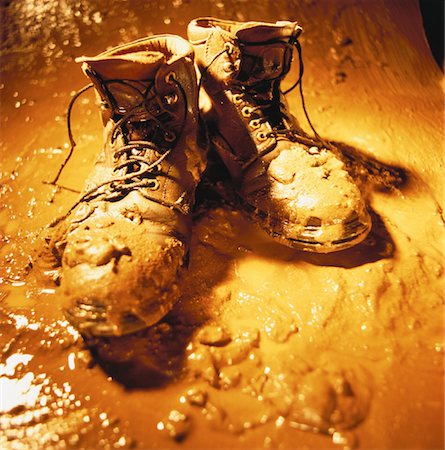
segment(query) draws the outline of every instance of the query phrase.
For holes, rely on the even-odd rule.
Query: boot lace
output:
[[[114,201],[122,198],[135,189],[145,198],[178,211],[183,214],[189,213],[181,205],[184,193],[175,203],[150,195],[147,191],[158,189],[160,185],[158,176],[168,176],[162,172],[161,164],[172,152],[178,139],[182,134],[188,107],[186,94],[180,83],[176,79],[174,73],[170,73],[167,81],[177,86],[182,98],[184,106],[182,125],[177,135],[168,128],[168,122],[171,117],[169,112],[158,106],[153,111],[149,106],[152,100],[158,97],[153,81],[143,90],[136,86],[133,80],[110,80],[102,81],[104,88],[113,83],[122,85],[133,90],[140,98],[140,102],[133,106],[127,111],[121,108],[114,108],[114,118],[115,122],[110,132],[112,144],[121,136],[123,144],[112,151],[112,155],[114,167],[112,171],[115,176],[95,186],[84,193],[65,215],[56,219],[50,226],[55,225],[65,218],[81,203],[96,200]],[[78,98],[86,92],[95,86],[91,83],[82,88],[72,97],[67,110],[67,126],[70,145],[70,149],[67,156],[54,179],[46,184],[57,185],[62,172],[72,155],[76,146],[73,136],[71,123],[72,109]],[[144,139],[132,140],[127,126],[131,119],[144,116],[143,124],[147,127],[151,122],[152,139]],[[178,99],[176,94],[164,96],[164,101],[169,104],[176,103]],[[153,161],[153,152],[159,156]],[[105,107],[110,107],[105,103],[101,103]],[[161,134],[161,139],[156,138]]]
[[[282,78],[281,74],[271,78],[248,84],[235,80],[231,80],[229,88],[232,94],[232,101],[240,111],[242,116],[248,120],[250,129],[256,132],[257,141],[265,141],[270,138],[283,139],[301,143],[305,145],[332,148],[332,144],[325,141],[317,132],[311,121],[306,107],[303,90],[303,82],[304,66],[301,45],[296,37],[292,37],[285,45],[292,50],[296,49],[298,54],[299,74],[295,83],[285,91],[281,91],[279,85]],[[296,128],[284,102],[283,97],[298,87],[303,111],[306,119],[313,133],[313,138],[302,130]],[[199,86],[200,89],[204,77],[216,60],[226,53],[230,61],[227,66],[235,70],[240,67],[239,56],[234,50],[234,44],[226,43],[224,49],[217,53],[203,71]],[[245,168],[256,160],[273,150],[274,146],[270,145],[244,164]],[[263,131],[261,126],[267,122],[273,131]],[[279,72],[280,66],[272,66],[272,71]],[[238,47],[242,48],[244,44],[237,42]]]

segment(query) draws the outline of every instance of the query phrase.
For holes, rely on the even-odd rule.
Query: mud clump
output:
[[[231,333],[218,325],[209,325],[201,330],[189,346],[188,363],[189,379],[193,386],[183,397],[182,403],[186,401],[191,405],[201,410],[206,419],[206,423],[213,429],[239,434],[253,428],[277,421],[290,427],[329,435],[354,428],[367,417],[372,397],[370,388],[371,380],[367,372],[359,367],[353,369],[334,361],[329,357],[310,363],[291,356],[288,366],[264,353],[264,347],[273,343],[277,346],[284,345],[268,338],[260,341],[260,332],[255,329],[239,330]]]
[[[352,428],[362,422],[368,413],[371,396],[366,384],[362,386],[357,383],[356,376],[352,371],[346,375],[342,373],[327,373],[320,370],[316,370],[304,376],[297,389],[289,416],[289,420],[294,424],[300,425],[324,433],[332,434],[334,430],[343,430]],[[355,381],[354,386],[347,377]]]
[[[208,326],[202,329],[201,329],[198,335],[198,341],[202,344],[210,346],[224,346],[228,344],[231,340],[230,336],[226,330],[219,326]]]

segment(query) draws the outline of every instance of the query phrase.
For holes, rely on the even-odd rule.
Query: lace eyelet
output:
[[[233,97],[233,102],[236,104],[240,104],[242,100],[242,98],[241,94],[234,94]]]
[[[168,131],[164,133],[164,138],[166,142],[172,142],[176,139],[176,135],[172,132]]]
[[[171,84],[178,79],[175,72],[169,72],[165,77],[165,82]]]
[[[256,136],[259,141],[264,141],[268,139],[268,135],[264,132],[258,132]]]
[[[178,97],[176,93],[174,92],[169,94],[168,94],[163,97],[163,100],[166,105],[171,105],[175,104],[178,100]]]
[[[229,42],[225,42],[224,47],[224,49],[229,55],[233,53],[234,45]]]
[[[159,189],[160,185],[159,181],[157,179],[153,179],[151,180],[147,180],[148,182],[146,186],[145,187],[151,190],[155,190]]]
[[[251,116],[252,110],[250,107],[246,106],[242,108],[241,112],[243,116],[247,118]]]
[[[253,129],[258,129],[260,126],[261,125],[259,120],[258,119],[254,119],[249,122],[250,127]]]

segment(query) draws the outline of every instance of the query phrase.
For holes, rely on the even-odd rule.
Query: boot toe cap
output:
[[[308,152],[291,149],[284,151],[270,163],[267,173],[268,179],[268,187],[265,193],[252,199],[256,208],[263,212],[263,228],[287,245],[315,252],[330,252],[340,250],[356,244],[365,238],[371,226],[371,222],[362,193],[346,171],[342,162],[326,150],[320,151],[315,155]]]
[[[62,287],[68,303],[66,313],[71,322],[84,334],[99,335],[120,335],[130,333],[151,325],[161,319],[169,310],[178,298],[177,276],[185,255],[185,247],[182,241],[165,233],[156,233],[153,227],[141,226],[128,230],[126,222],[121,228],[117,224],[107,229],[78,229],[68,237],[62,261],[63,272]]]

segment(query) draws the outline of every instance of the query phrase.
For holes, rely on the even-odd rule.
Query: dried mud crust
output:
[[[46,229],[45,243],[41,248],[35,261],[36,272],[43,282],[61,286],[61,293],[66,296],[65,315],[84,335],[117,335],[131,333],[155,323],[165,315],[178,298],[177,280],[182,264],[185,248],[181,241],[163,231],[160,225],[147,221],[142,225],[138,222],[134,223],[123,216],[99,216],[99,219],[83,222],[72,219],[73,223],[62,223],[54,228]],[[147,243],[147,236],[150,232],[154,237]],[[141,242],[146,242],[146,246],[141,246]],[[164,265],[166,270],[159,270]]]
[[[324,253],[339,251],[357,244],[365,238],[371,227],[370,219],[360,191],[345,169],[343,163],[324,148],[312,147],[308,149],[298,145],[292,145],[289,149],[285,149],[270,164],[267,170],[270,182],[268,193],[275,204],[269,213],[264,212],[263,201],[257,201],[258,208],[241,198],[241,204],[246,213],[253,215],[253,221],[257,223],[278,242],[302,250]],[[265,200],[264,207],[269,203]]]

